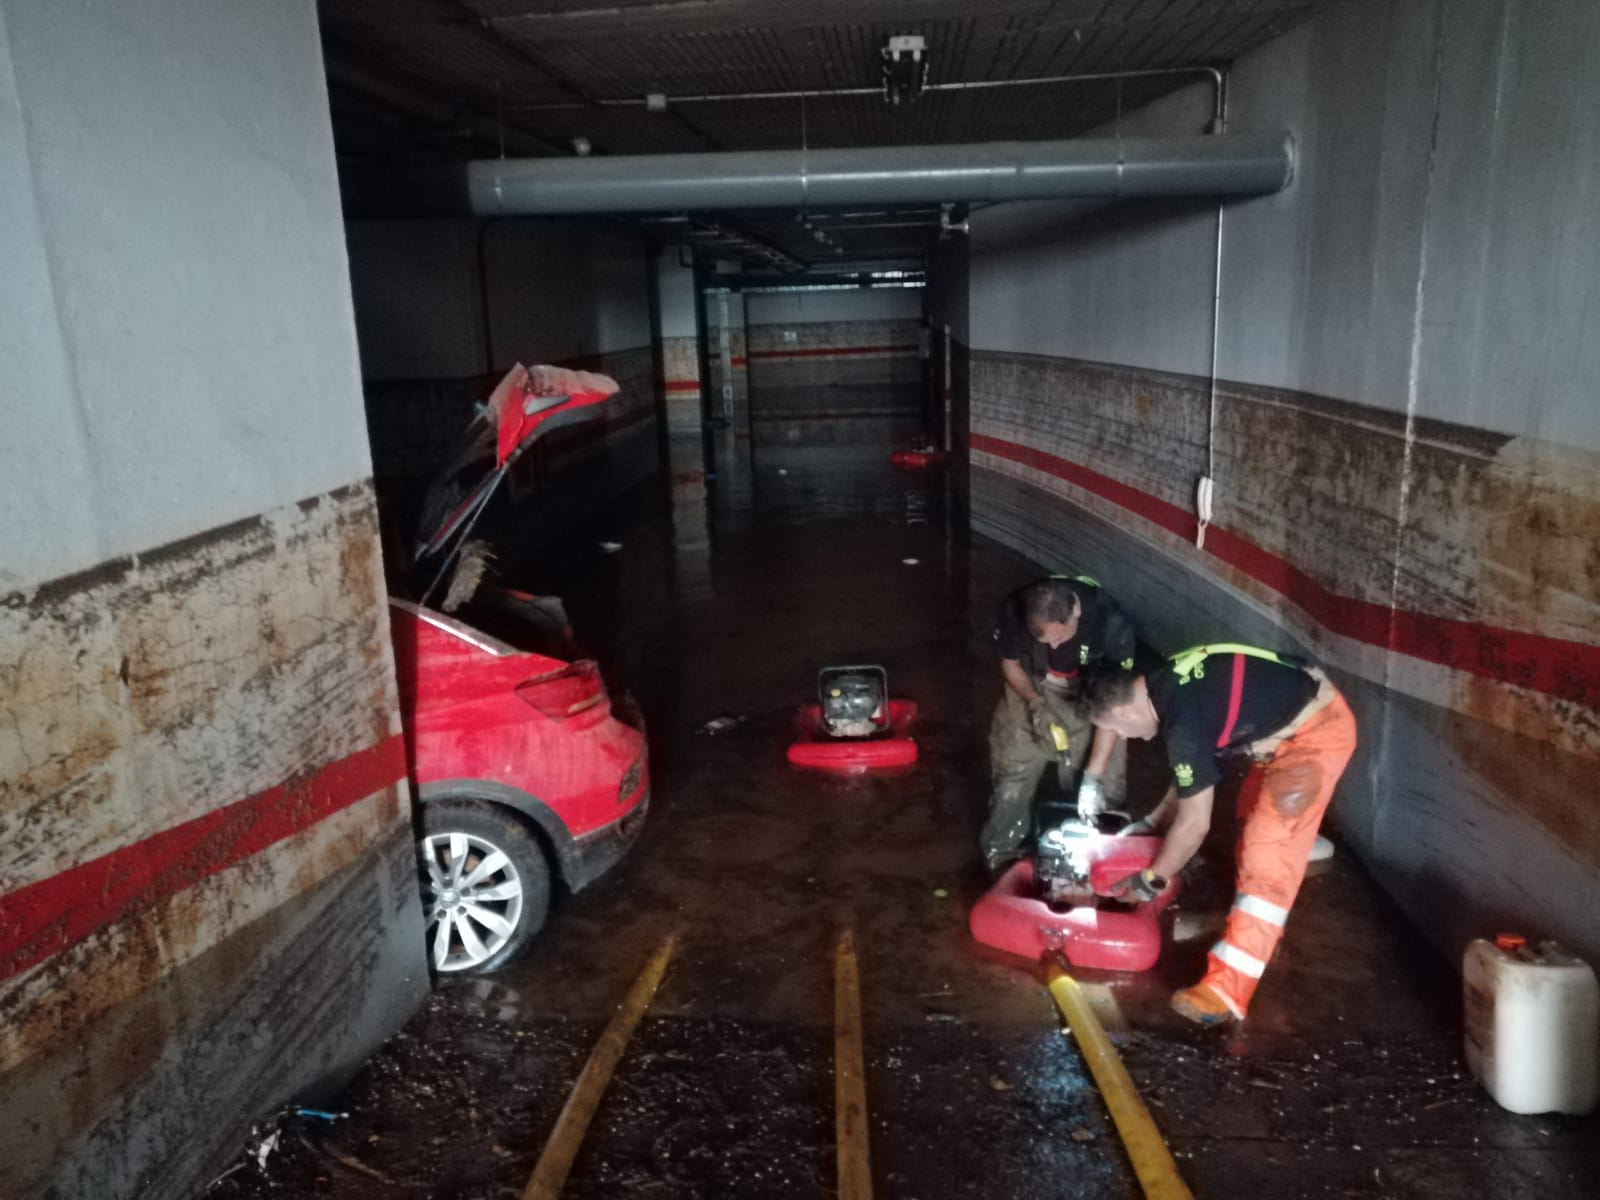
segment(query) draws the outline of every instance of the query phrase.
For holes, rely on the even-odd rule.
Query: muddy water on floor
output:
[[[566,1194],[593,1197],[822,1197],[832,1194],[832,946],[840,928],[854,928],[861,972],[874,1172],[881,1195],[899,1197],[1125,1197],[1139,1193],[1101,1106],[1032,966],[972,943],[965,913],[986,885],[974,847],[986,796],[985,728],[1000,685],[987,643],[996,598],[1033,574],[1020,557],[968,534],[942,476],[890,469],[887,444],[841,430],[831,445],[755,444],[719,433],[703,466],[676,447],[672,475],[511,572],[514,582],[564,595],[581,639],[602,659],[613,686],[633,689],[649,720],[655,794],[644,838],[612,877],[558,903],[546,933],[525,960],[491,980],[448,985],[333,1106],[352,1115],[336,1123],[292,1116],[269,1170],[240,1169],[214,1195],[516,1197],[591,1043],[634,974],[669,930],[681,948],[592,1128]],[[1456,1059],[1450,979],[1346,857],[1310,882],[1245,1033],[1202,1035],[1181,1027],[1164,1007],[1169,990],[1193,979],[1229,898],[1227,830],[1219,828],[1181,906],[1179,933],[1156,970],[1140,977],[1086,974],[1126,1023],[1126,1059],[1200,1195],[1475,1195],[1478,1178],[1499,1179],[1498,1194],[1580,1196],[1595,1123],[1505,1118],[1471,1087]],[[883,663],[895,693],[921,705],[919,766],[900,777],[842,782],[798,775],[783,761],[796,706],[813,696],[817,668],[846,661]],[[720,735],[701,730],[722,715],[739,721]]]

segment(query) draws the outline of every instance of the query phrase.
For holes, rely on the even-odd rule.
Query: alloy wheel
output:
[[[523,882],[510,857],[500,848],[479,835],[458,831],[429,834],[422,839],[422,853],[427,877],[424,895],[430,956],[436,972],[469,971],[497,955],[515,935],[523,910]]]

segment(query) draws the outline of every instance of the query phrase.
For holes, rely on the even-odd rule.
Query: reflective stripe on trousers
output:
[[[1243,893],[1236,896],[1233,908],[1259,918],[1281,928],[1286,924],[1288,910],[1261,897]]]
[[[1282,744],[1269,762],[1249,772],[1238,797],[1239,833],[1236,854],[1236,898],[1221,941],[1210,951],[1204,983],[1221,996],[1238,1017],[1245,1015],[1260,978],[1277,946],[1302,881],[1319,824],[1357,741],[1354,719],[1342,696],[1335,693],[1331,701]]]
[[[1266,962],[1224,941],[1215,944],[1210,953],[1231,968],[1242,972],[1252,978],[1259,979],[1265,970]]]

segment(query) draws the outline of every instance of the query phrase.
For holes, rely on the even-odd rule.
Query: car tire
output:
[[[550,901],[551,871],[547,857],[533,834],[516,816],[492,804],[475,799],[439,799],[424,803],[418,849],[429,964],[440,975],[480,975],[498,970],[522,952],[545,923]]]

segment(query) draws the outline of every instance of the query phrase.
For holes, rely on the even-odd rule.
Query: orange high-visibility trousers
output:
[[[1331,700],[1278,748],[1271,760],[1249,772],[1238,796],[1239,833],[1236,851],[1236,896],[1221,940],[1210,951],[1203,983],[1219,994],[1237,1017],[1243,1019],[1260,978],[1284,932],[1284,926],[1304,876],[1315,836],[1338,781],[1356,745],[1355,721],[1342,695],[1335,691]]]

